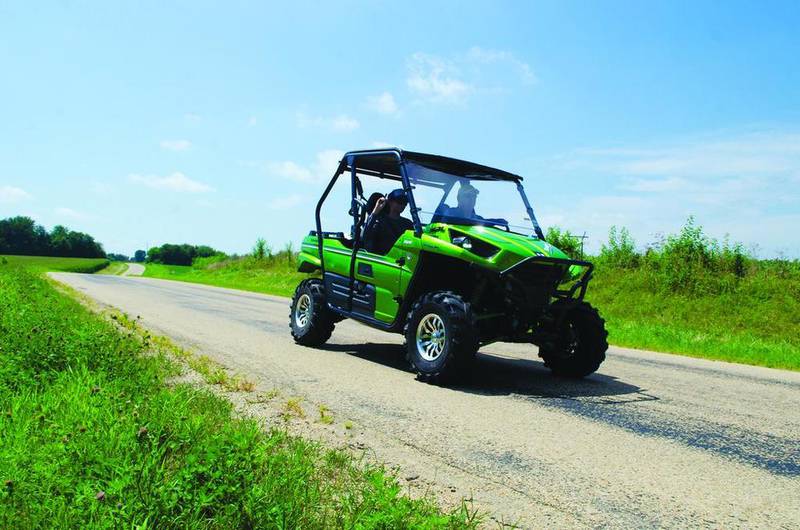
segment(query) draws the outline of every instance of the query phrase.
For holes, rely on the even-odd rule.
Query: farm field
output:
[[[202,267],[158,264],[152,263],[147,263],[143,276],[148,277],[190,282],[251,291],[289,297],[293,294],[297,285],[306,275],[295,271],[284,263],[280,264],[249,264],[242,260],[241,264],[235,261]]]
[[[108,259],[98,258],[70,258],[38,256],[0,255],[0,263],[4,262],[8,264],[21,266],[33,271],[53,271],[72,272],[89,273],[96,272],[106,267],[109,263]]]

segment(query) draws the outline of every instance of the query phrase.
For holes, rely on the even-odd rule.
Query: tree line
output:
[[[106,254],[101,244],[88,234],[71,230],[61,225],[57,225],[50,232],[30,218],[23,215],[0,220],[0,254],[66,257],[105,258]]]
[[[158,247],[153,247],[148,250],[146,260],[149,263],[157,263],[171,265],[191,265],[194,258],[206,258],[225,254],[207,245],[173,244],[164,244]]]

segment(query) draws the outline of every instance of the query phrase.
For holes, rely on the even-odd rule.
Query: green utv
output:
[[[583,300],[594,265],[573,259],[546,242],[521,183],[522,177],[504,171],[452,158],[393,149],[351,151],[344,156],[316,206],[316,228],[302,241],[298,270],[311,276],[298,285],[291,303],[290,320],[291,334],[299,345],[320,346],[329,339],[336,323],[347,317],[380,330],[404,334],[408,359],[420,380],[438,383],[450,381],[468,370],[480,346],[499,341],[535,344],[545,365],[558,375],[579,378],[595,372],[606,357],[607,333],[598,311]],[[405,206],[391,207],[392,197],[402,196],[412,219],[401,222],[410,227],[380,249],[369,248],[371,224],[383,215],[394,215]],[[388,212],[377,212],[363,194],[391,190]],[[350,229],[350,234],[323,230],[322,219],[326,200],[338,195],[334,210],[325,209],[324,219]]]

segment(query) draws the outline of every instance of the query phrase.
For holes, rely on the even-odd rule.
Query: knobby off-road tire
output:
[[[551,369],[553,374],[566,377],[581,378],[595,372],[604,360],[608,346],[606,329],[604,321],[596,309],[586,302],[581,302],[566,311],[559,332],[559,338],[555,347],[547,348],[540,348],[539,356],[544,360],[544,364]]]
[[[330,337],[335,326],[335,316],[327,307],[325,299],[324,287],[321,280],[315,279],[309,279],[301,282],[295,290],[290,307],[290,323],[291,333],[296,343],[307,346],[319,346],[325,343]]]
[[[439,291],[423,295],[413,305],[407,317],[404,330],[406,345],[407,359],[421,381],[437,384],[453,381],[467,372],[472,364],[478,347],[475,320],[470,306],[461,296],[449,291]]]

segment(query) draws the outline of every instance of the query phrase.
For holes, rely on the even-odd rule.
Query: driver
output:
[[[450,217],[464,219],[472,219],[489,222],[489,223],[508,227],[508,221],[501,218],[485,218],[479,215],[475,211],[475,207],[479,190],[467,182],[462,181],[457,194],[457,206],[446,208],[443,214]]]
[[[374,208],[366,222],[364,233],[364,248],[369,252],[380,254],[386,254],[392,247],[402,233],[414,227],[412,221],[401,216],[408,203],[405,192],[401,189],[395,189],[388,194],[386,198],[381,197],[376,203]]]
[[[452,217],[468,219],[484,219],[475,213],[475,207],[479,190],[467,182],[462,182],[457,194],[457,206],[448,208],[443,214]]]

